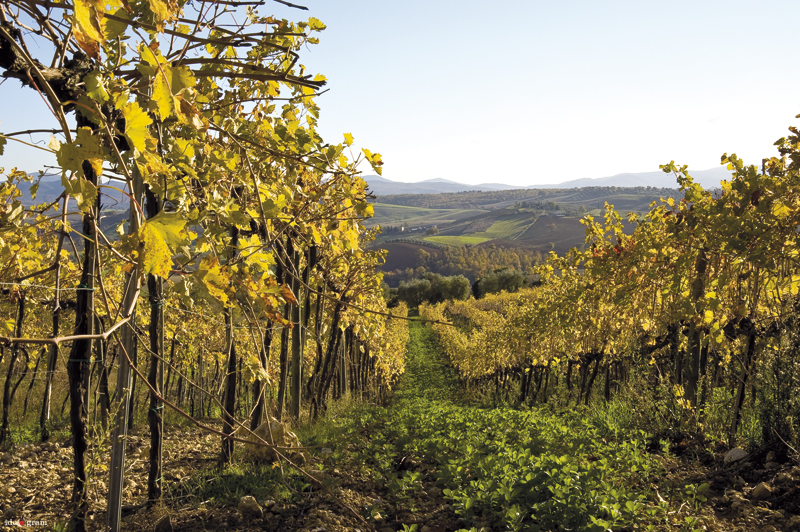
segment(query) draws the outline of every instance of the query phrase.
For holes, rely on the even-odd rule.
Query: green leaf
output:
[[[0,136],[0,155],[3,155],[4,151],[4,146],[6,145],[7,141],[8,140],[4,137]]]
[[[80,177],[70,180],[64,175],[62,175],[61,181],[66,193],[75,198],[77,202],[78,206],[81,211],[87,211],[95,204],[97,197],[97,188],[91,182],[84,178]]]
[[[108,40],[112,40],[118,38],[126,32],[129,25],[127,23],[110,19],[105,19],[105,38]],[[126,20],[132,20],[131,15],[123,8],[121,7],[112,13],[116,18],[122,18]]]
[[[104,85],[104,81],[101,74],[98,70],[94,70],[84,77],[84,82],[88,96],[94,100],[100,103],[106,102],[109,98],[109,95]]]

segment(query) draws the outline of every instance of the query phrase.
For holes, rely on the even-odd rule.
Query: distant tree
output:
[[[422,279],[417,279],[401,282],[396,292],[398,301],[403,301],[412,306],[417,306],[424,301],[438,303],[447,300],[467,300],[470,293],[470,284],[468,279],[462,275],[446,277],[436,273],[426,272]]]
[[[426,235],[427,235],[431,236],[440,234],[439,233],[439,230],[437,226],[433,226],[428,229],[427,228]]]
[[[431,287],[431,282],[426,279],[416,279],[406,282],[401,282],[397,292],[399,300],[404,301],[411,306],[415,307],[428,300],[429,298]]]
[[[441,293],[443,300],[467,300],[469,297],[471,289],[469,279],[461,275],[442,278]]]
[[[391,289],[388,284],[382,281],[380,285],[380,287],[382,294],[383,298],[388,301],[390,299],[391,295]]]
[[[422,267],[427,266],[432,256],[430,253],[423,249],[418,249],[416,252],[418,266]]]
[[[491,293],[497,293],[502,291],[511,292],[516,292],[525,284],[525,277],[522,272],[506,268],[496,270],[480,279],[473,284],[473,293],[477,299]]]

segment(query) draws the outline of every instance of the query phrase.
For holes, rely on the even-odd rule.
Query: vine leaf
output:
[[[225,305],[228,301],[228,291],[230,284],[230,279],[226,268],[220,267],[217,257],[211,257],[200,262],[199,271],[202,281],[212,296]]]
[[[104,42],[104,38],[97,6],[102,14],[103,7],[102,2],[98,3],[84,0],[74,0],[73,23],[72,25],[75,38],[81,49],[94,59],[100,60],[100,45]]]
[[[56,152],[57,161],[62,170],[62,176],[61,180],[67,194],[76,198],[79,208],[84,211],[93,205],[97,197],[97,188],[87,178],[84,172],[84,162],[88,162],[97,177],[102,175],[104,155],[99,136],[93,135],[90,128],[84,127],[78,129],[74,142],[60,144]],[[77,179],[69,179],[67,173],[77,175]],[[50,145],[55,146],[56,142]]]
[[[145,152],[147,149],[147,140],[152,139],[147,128],[152,124],[152,120],[135,101],[122,108],[123,117],[125,118],[125,134],[133,147],[140,152]]]
[[[244,257],[244,262],[249,266],[258,266],[262,271],[267,271],[275,265],[275,260],[271,253],[265,251],[264,247],[261,243],[258,235],[253,235],[248,239],[244,239],[240,244]]]
[[[363,149],[363,153],[373,169],[378,175],[382,175],[382,168],[383,163],[381,155],[378,153],[373,153],[367,149]]]
[[[105,16],[106,10],[113,12],[121,10],[122,4],[119,0],[75,0],[73,9],[72,24],[74,36],[81,49],[94,59],[100,60],[100,48],[105,42],[107,37],[112,38],[117,31],[117,27],[111,31],[107,31]]]
[[[74,142],[61,144],[56,152],[57,161],[62,170],[62,175],[69,173],[75,173],[80,177],[85,177],[83,169],[83,161],[88,161],[98,177],[102,174],[104,155],[99,136],[93,135],[91,129],[87,127],[83,127],[78,129]]]
[[[61,181],[66,193],[75,198],[77,202],[78,206],[81,211],[85,211],[95,204],[97,197],[97,188],[89,181],[82,178],[70,179],[62,175]]]
[[[145,274],[151,273],[163,278],[168,278],[172,264],[172,255],[171,248],[176,248],[186,241],[191,235],[184,230],[186,219],[177,213],[170,213],[163,211],[157,215],[147,220],[139,230],[139,238],[144,244],[144,253],[142,259],[143,270]]]
[[[84,82],[88,96],[94,100],[101,103],[108,101],[109,95],[105,87],[102,75],[99,70],[94,70],[84,77]]]
[[[157,50],[153,50],[143,43],[140,49],[141,56],[146,65],[140,65],[139,71],[145,71],[153,77],[153,85],[152,100],[155,104],[160,118],[164,120],[171,116],[176,116],[186,122],[184,115],[191,112],[191,105],[179,96],[187,90],[195,87],[196,81],[190,69],[185,66],[172,66]]]

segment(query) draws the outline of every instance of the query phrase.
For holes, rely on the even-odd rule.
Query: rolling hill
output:
[[[598,178],[583,178],[556,183],[539,185],[515,186],[498,183],[484,183],[476,185],[465,184],[445,179],[432,179],[411,183],[394,181],[375,175],[364,176],[372,193],[378,196],[405,194],[429,194],[454,193],[472,191],[490,191],[532,189],[564,189],[588,187],[635,187],[678,188],[675,176],[659,171],[624,173]],[[713,169],[689,171],[693,178],[705,188],[709,189],[719,187],[721,180],[730,178],[730,171],[720,166]]]
[[[606,202],[615,206],[622,214],[646,212],[653,201],[658,201],[660,197],[681,197],[676,190],[647,188],[587,187],[574,189],[550,189],[487,191],[425,195],[383,196],[380,200],[413,203],[423,205],[449,205],[457,208],[438,208],[380,203],[374,204],[375,217],[366,223],[372,226],[381,225],[384,230],[374,245],[388,251],[384,272],[394,272],[392,282],[399,283],[398,270],[406,271],[422,265],[418,257],[420,250],[439,256],[442,246],[458,247],[491,248],[523,249],[528,253],[537,252],[544,255],[551,251],[563,256],[570,248],[585,246],[585,229],[580,220],[588,213],[598,218],[603,216],[603,207]],[[634,226],[625,222],[626,229],[631,232]]]

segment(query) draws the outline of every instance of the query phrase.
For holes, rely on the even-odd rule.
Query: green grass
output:
[[[513,240],[520,236],[530,226],[537,220],[537,215],[530,213],[518,213],[520,214],[507,215],[496,221],[486,231],[473,233],[471,236],[489,239],[502,239]]]
[[[479,244],[490,240],[490,238],[474,236],[432,236],[430,237],[426,237],[424,240],[432,242],[444,244],[452,246],[459,246]]]
[[[484,210],[470,209],[431,209],[376,203],[374,203],[374,217],[369,220],[367,225],[372,226],[378,225],[391,226],[403,225],[409,227],[425,225],[440,225],[488,212]]]
[[[260,501],[269,498],[278,500],[283,499],[291,499],[293,495],[291,489],[301,492],[309,488],[308,482],[300,473],[288,468],[283,469],[287,476],[283,477],[280,468],[274,468],[272,464],[239,463],[220,469],[216,466],[193,472],[192,476],[179,483],[168,485],[165,499],[174,499],[197,503],[202,502],[215,506],[235,506],[244,495],[251,495]]]
[[[660,464],[645,452],[646,434],[630,430],[618,438],[609,438],[604,426],[596,424],[581,411],[554,412],[547,409],[486,408],[467,401],[462,394],[454,371],[448,367],[437,345],[435,333],[423,324],[411,322],[406,374],[389,407],[363,410],[359,413],[358,424],[369,428],[369,439],[362,442],[355,461],[368,468],[376,479],[382,479],[401,507],[413,511],[422,479],[435,480],[467,530],[498,529],[515,531],[578,530],[599,532],[652,523],[663,526],[670,505],[655,503],[650,485],[661,472]],[[397,466],[400,459],[425,464],[431,472],[424,476],[425,469],[401,471]]]

